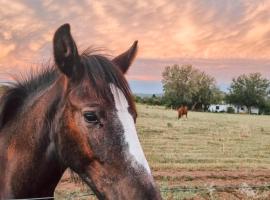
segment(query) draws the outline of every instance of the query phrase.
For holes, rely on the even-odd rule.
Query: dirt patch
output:
[[[164,179],[173,184],[181,185],[186,186],[184,185],[195,183],[194,185],[199,186],[200,181],[204,185],[212,185],[214,184],[220,186],[231,184],[229,185],[238,185],[241,183],[248,183],[256,185],[261,184],[270,183],[270,170],[266,169],[255,170],[245,169],[242,170],[234,170],[230,171],[226,170],[212,170],[210,171],[206,170],[200,171],[202,170],[195,170],[191,171],[191,170],[167,171],[158,171],[153,173],[156,180],[164,180]]]
[[[153,173],[156,180],[160,183],[166,183],[166,186],[161,185],[161,188],[166,187],[174,193],[181,192],[187,192],[194,193],[195,197],[183,198],[184,199],[192,199],[196,200],[203,199],[227,199],[231,200],[236,199],[270,199],[270,169],[260,169],[256,170],[246,169],[242,169],[240,170],[182,170],[171,172],[173,171],[157,171]],[[171,199],[177,199],[176,197]]]

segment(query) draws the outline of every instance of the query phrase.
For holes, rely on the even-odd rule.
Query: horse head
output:
[[[54,59],[57,67],[61,73],[60,78],[63,90],[62,90],[64,98],[61,101],[61,112],[57,112],[58,123],[56,127],[54,138],[55,148],[59,157],[65,166],[76,172],[85,183],[92,189],[99,199],[116,199],[121,200],[127,199],[131,200],[144,199],[161,199],[160,193],[156,187],[148,164],[138,138],[135,125],[137,115],[134,102],[127,82],[124,75],[129,68],[137,53],[137,41],[125,52],[113,59],[109,59],[101,55],[93,55],[88,52],[84,52],[79,54],[74,40],[71,34],[69,24],[64,24],[56,32],[53,39]]]

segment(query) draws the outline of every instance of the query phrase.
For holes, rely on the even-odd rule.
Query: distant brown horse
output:
[[[130,49],[111,60],[101,55],[92,54],[88,51],[79,54],[74,40],[71,35],[69,25],[65,24],[56,31],[53,41],[54,58],[55,64],[44,69],[37,74],[33,74],[9,87],[4,93],[0,102],[0,199],[26,199],[33,198],[52,199],[55,188],[64,172],[68,168],[75,172],[93,191],[99,200],[160,200],[161,196],[155,185],[154,180],[140,144],[135,127],[136,111],[132,95],[124,75],[135,58],[137,50],[137,40]]]
[[[183,116],[185,115],[187,120],[188,108],[187,106],[183,106],[182,104],[182,106],[178,108],[178,119],[179,119]]]

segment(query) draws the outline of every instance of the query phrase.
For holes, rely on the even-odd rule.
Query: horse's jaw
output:
[[[110,172],[108,176],[100,177],[95,177],[98,173],[91,173],[92,177],[88,172],[80,176],[85,183],[90,187],[95,194],[99,200],[143,200],[141,199],[148,200],[162,200],[160,193],[155,184],[153,178],[150,174],[146,173],[139,174],[131,176],[127,175],[120,175],[116,177],[110,177]]]

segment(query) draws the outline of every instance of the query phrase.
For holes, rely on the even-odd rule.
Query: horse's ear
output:
[[[70,32],[70,25],[68,24],[64,24],[58,28],[54,35],[53,41],[54,59],[56,64],[61,71],[70,78],[76,74],[76,70],[78,70],[79,69],[75,67],[80,67],[78,66],[80,62],[78,51],[75,43]]]
[[[135,41],[131,47],[125,52],[116,57],[112,60],[120,69],[124,74],[126,73],[136,56],[138,47],[138,41]]]

